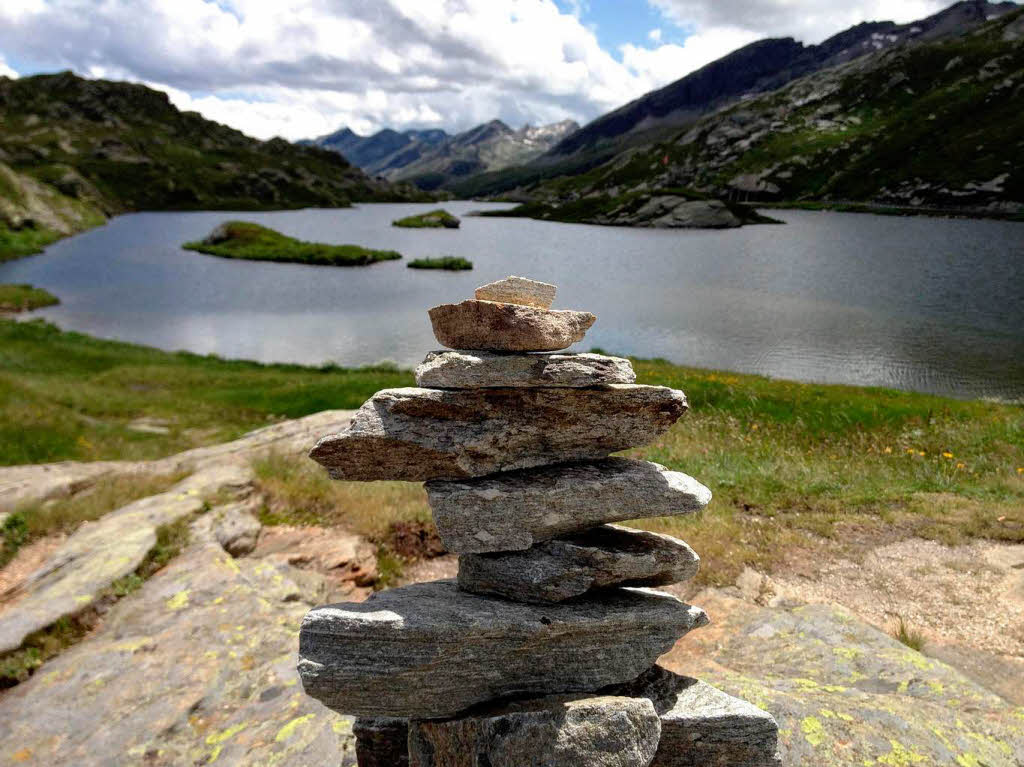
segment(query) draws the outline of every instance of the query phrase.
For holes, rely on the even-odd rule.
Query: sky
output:
[[[19,76],[70,69],[83,76],[141,82],[167,92],[174,104],[263,139],[279,136],[292,140],[322,135],[346,126],[365,136],[384,127],[462,130],[498,117],[514,127],[572,119],[584,123],[759,38],[789,36],[811,45],[858,22],[869,20],[911,21],[938,11],[953,0],[681,0],[0,0],[0,75]]]

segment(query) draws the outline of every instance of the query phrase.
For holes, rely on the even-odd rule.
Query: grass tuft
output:
[[[472,262],[464,258],[458,257],[446,256],[446,257],[414,259],[407,264],[407,268],[420,269],[430,269],[455,271],[472,270],[473,266]]]
[[[437,209],[426,213],[409,216],[392,222],[393,226],[405,228],[441,228],[456,229],[460,227],[460,219],[443,209]]]
[[[0,284],[0,312],[21,312],[58,304],[59,299],[48,291],[25,284]]]
[[[921,652],[925,643],[925,638],[921,633],[911,628],[906,622],[903,616],[899,616],[897,624],[893,631],[893,637],[898,641],[913,650]]]

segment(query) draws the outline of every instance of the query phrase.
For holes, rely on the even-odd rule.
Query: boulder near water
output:
[[[435,335],[450,351],[432,352],[417,370],[417,388],[378,391],[358,412],[345,432],[323,437],[310,453],[335,479],[424,481],[435,522],[447,549],[460,555],[458,578],[379,592],[362,604],[338,604],[315,608],[301,622],[298,670],[306,693],[340,713],[358,715],[359,764],[371,767],[385,762],[423,767],[632,767],[700,765],[776,766],[777,725],[771,715],[698,681],[673,674],[654,665],[683,636],[709,622],[704,611],[650,588],[693,578],[700,558],[683,540],[605,523],[700,512],[712,496],[697,480],[654,463],[608,456],[618,451],[651,443],[673,426],[688,408],[682,391],[638,385],[629,360],[597,354],[554,353],[580,340],[596,319],[591,313],[551,310],[555,287],[513,276],[479,288],[475,300],[435,307],[429,312]]]

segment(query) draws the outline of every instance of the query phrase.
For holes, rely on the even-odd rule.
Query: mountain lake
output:
[[[968,397],[1024,399],[1024,223],[805,211],[766,211],[786,223],[720,231],[631,229],[466,216],[469,211],[509,206],[460,200],[443,206],[463,218],[461,230],[410,230],[391,227],[391,220],[437,207],[423,204],[363,204],[353,208],[256,213],[193,212],[132,214],[51,246],[44,254],[0,265],[0,282],[30,283],[58,295],[61,305],[32,313],[66,329],[168,349],[264,361],[357,366],[389,361],[412,367],[436,346],[426,312],[432,305],[472,298],[475,286],[514,274],[554,283],[559,289],[555,307],[592,311],[599,318],[578,350],[598,347],[610,353],[665,358],[679,364],[810,381],[871,385]],[[301,239],[399,250],[405,260],[346,268],[228,260],[182,250],[181,243],[202,238],[222,220],[251,220]],[[404,266],[413,257],[463,256],[476,265],[468,272],[418,271]]]

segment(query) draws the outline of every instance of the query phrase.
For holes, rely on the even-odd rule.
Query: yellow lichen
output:
[[[188,606],[189,602],[189,590],[185,589],[185,590],[180,591],[167,600],[166,605],[169,610],[180,610]]]
[[[895,767],[907,767],[927,761],[928,757],[904,746],[896,740],[890,740],[891,752],[877,759],[878,763]]]
[[[803,719],[801,723],[801,729],[808,743],[813,746],[816,747],[822,744],[826,737],[823,725],[819,719],[813,716],[808,716]]]
[[[206,744],[211,745],[221,744],[232,737],[239,732],[243,730],[248,726],[248,722],[243,722],[243,723],[233,726],[219,733],[213,733],[206,737]]]
[[[307,714],[293,719],[283,726],[277,733],[275,737],[275,742],[282,742],[288,740],[298,728],[304,725],[315,718],[316,714]]]

